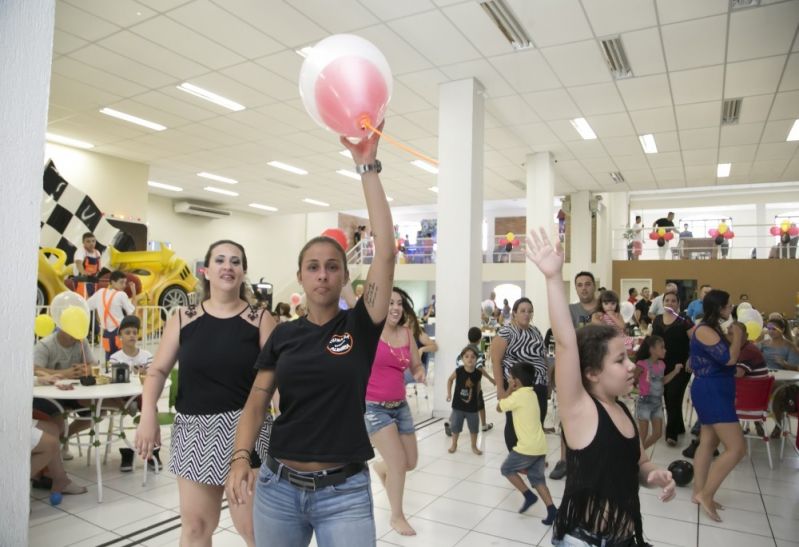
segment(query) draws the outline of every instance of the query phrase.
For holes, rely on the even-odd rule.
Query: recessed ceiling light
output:
[[[156,131],[162,131],[167,129],[167,127],[157,123],[147,120],[122,112],[106,107],[100,110],[100,112],[106,115],[155,130]]]
[[[94,147],[94,145],[90,143],[76,139],[55,134],[47,132],[46,135],[46,140],[55,143],[62,144],[78,148],[86,149],[90,149]]]
[[[799,140],[799,119],[795,120],[789,133],[787,137],[786,141],[795,141]]]
[[[296,50],[295,49],[295,53],[304,58],[308,58],[307,57],[311,52],[313,48],[311,46],[307,46]]]
[[[336,173],[349,178],[359,181],[361,181],[361,176],[356,173],[356,172],[348,170],[342,169],[338,169]]]
[[[243,105],[207,90],[187,82],[184,82],[177,86],[177,88],[182,91],[186,92],[213,103],[233,111],[240,111],[246,109]]]
[[[208,179],[229,184],[236,184],[240,181],[234,179],[211,173],[205,172],[198,172],[197,176]]]
[[[717,165],[717,177],[729,177],[731,168],[731,163],[721,163]]]
[[[267,163],[267,165],[289,172],[300,175],[307,175],[308,173],[307,171],[302,169],[282,162],[276,161],[271,161]]]
[[[274,212],[278,211],[278,209],[274,207],[257,203],[250,203],[249,206],[250,207],[258,209],[267,211]]]
[[[309,198],[305,198],[304,197],[303,202],[323,207],[327,207],[331,206],[328,203],[316,200]]]
[[[427,189],[435,193],[439,193],[439,188],[436,186],[432,186]]]
[[[597,138],[595,133],[588,123],[584,118],[578,118],[570,120],[571,124],[584,140],[592,140]]]
[[[639,139],[645,153],[650,154],[657,153],[657,148],[653,134],[646,134],[644,135],[640,135]]]
[[[339,154],[345,157],[352,159],[352,155],[350,151],[346,149],[344,150],[339,151]]]
[[[184,190],[180,187],[163,183],[154,181],[148,181],[148,186],[159,189],[177,192],[181,192]]]
[[[414,160],[409,162],[416,167],[430,173],[435,174],[439,174],[439,168],[427,162],[420,160]]]
[[[218,188],[209,186],[204,188],[205,191],[216,193],[229,196],[235,197],[239,195],[237,192],[235,192],[228,190]]]

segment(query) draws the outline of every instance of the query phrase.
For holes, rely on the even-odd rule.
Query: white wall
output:
[[[19,546],[28,545],[31,404],[32,396],[32,350],[37,247],[39,242],[39,224],[44,136],[47,116],[55,10],[53,0],[3,0],[0,4],[0,116],[2,127],[0,134],[0,164],[3,168],[0,190],[3,196],[3,210],[0,216],[0,230],[5,235],[0,242],[0,261],[3,265],[3,289],[0,293],[0,345],[3,349],[2,380],[3,390],[0,399],[0,493],[0,545]]]
[[[174,213],[171,199],[150,194],[148,201],[148,239],[169,242],[176,253],[191,263],[203,259],[209,244],[220,239],[231,239],[243,245],[247,253],[248,263],[248,276],[252,282],[262,277],[274,285],[274,302],[287,301],[291,293],[301,291],[296,279],[298,254],[306,240],[306,215],[300,214],[275,216],[252,214],[234,211],[231,217],[223,219],[211,219]]]
[[[94,201],[103,213],[146,221],[147,213],[147,199],[149,166],[145,164],[52,143],[47,143],[45,151],[45,160],[52,159],[60,173],[68,182],[84,192]]]

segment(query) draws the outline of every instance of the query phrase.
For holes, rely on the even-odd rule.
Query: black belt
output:
[[[591,533],[581,528],[576,528],[566,533],[575,538],[597,547],[635,547],[636,543],[634,537],[619,540],[615,539],[606,539]]]
[[[344,483],[348,478],[361,472],[366,469],[366,464],[361,462],[355,463],[350,463],[343,466],[329,470],[306,472],[301,472],[293,471],[270,456],[267,456],[266,461],[267,468],[277,475],[282,479],[286,479],[294,486],[308,490],[315,490]]]

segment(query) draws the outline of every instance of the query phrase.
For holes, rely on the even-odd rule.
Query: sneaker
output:
[[[491,430],[494,426],[494,424],[492,423],[486,423],[486,424],[482,426],[482,431],[485,432]]]
[[[696,439],[692,439],[691,444],[687,448],[682,451],[682,455],[687,458],[693,459],[697,448],[699,443]]]
[[[127,448],[119,448],[121,458],[120,471],[125,472],[130,472],[133,470],[134,450]]]
[[[565,477],[567,470],[567,466],[565,460],[559,460],[552,471],[549,476],[550,479],[557,480],[563,479]]]
[[[444,429],[446,436],[451,437],[452,435],[450,424],[449,422],[445,422],[444,425]]]
[[[523,513],[528,510],[531,506],[537,502],[538,498],[535,494],[528,490],[524,494],[524,501],[521,507],[518,512]]]
[[[62,461],[69,461],[74,459],[74,455],[70,452],[69,447],[68,445],[63,445],[61,452],[61,457]]]
[[[557,509],[554,504],[547,507],[547,514],[546,518],[542,520],[543,524],[548,526],[554,523],[557,513]]]

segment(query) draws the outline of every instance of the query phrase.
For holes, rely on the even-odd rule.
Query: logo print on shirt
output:
[[[353,346],[353,337],[348,333],[344,333],[342,334],[334,334],[329,341],[326,348],[328,352],[337,356],[349,354]]]

